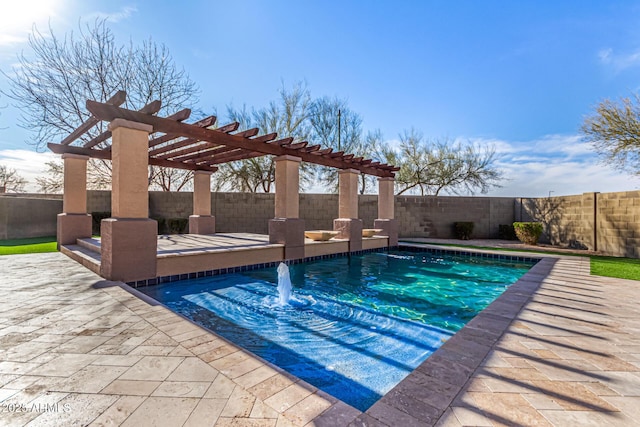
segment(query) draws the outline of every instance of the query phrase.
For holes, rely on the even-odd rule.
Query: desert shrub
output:
[[[514,226],[511,224],[500,224],[499,227],[498,235],[499,239],[506,240],[516,240],[517,238],[516,234],[515,233]]]
[[[168,218],[166,221],[166,226],[169,234],[183,234],[187,232],[188,225],[189,221],[187,218]]]
[[[516,236],[522,242],[526,244],[535,245],[538,243],[538,240],[543,231],[543,224],[536,222],[514,222],[513,224]]]
[[[153,217],[152,219],[156,220],[158,224],[158,234],[182,234],[187,232],[189,219],[185,218],[173,218]]]
[[[109,218],[111,217],[111,212],[93,212],[91,213],[92,219],[92,233],[95,235],[100,235],[101,220]]]
[[[454,233],[456,238],[464,240],[468,240],[471,236],[474,226],[474,222],[454,222]]]

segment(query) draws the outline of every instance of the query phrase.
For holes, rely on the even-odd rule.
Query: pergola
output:
[[[334,221],[334,230],[340,231],[338,237],[348,239],[350,252],[362,249],[362,222],[358,217],[357,188],[359,173],[378,176],[379,182],[378,218],[374,226],[383,230],[382,235],[389,236],[389,245],[397,245],[397,227],[394,218],[393,184],[396,167],[342,152],[286,137],[279,139],[276,133],[260,135],[257,128],[239,131],[237,122],[216,127],[216,116],[210,116],[193,123],[186,123],[191,112],[188,108],[166,117],[154,115],[160,110],[161,101],[154,101],[137,111],[122,108],[127,93],[120,91],[104,103],[88,100],[86,106],[92,116],[59,143],[49,143],[47,147],[64,158],[64,186],[63,213],[58,216],[58,245],[74,244],[78,238],[91,237],[91,216],[86,213],[86,165],[89,158],[112,160],[112,217],[101,221],[101,274],[106,278],[120,280],[137,280],[155,277],[157,223],[148,218],[148,165],[194,170],[194,210],[189,219],[189,232],[195,234],[215,234],[215,219],[211,214],[210,177],[219,164],[267,155],[276,155],[275,215],[269,224],[269,242],[285,244],[285,259],[304,258],[304,221],[299,218],[299,165],[301,161],[339,169],[339,216]],[[102,121],[109,122],[108,129],[90,139],[82,138]]]

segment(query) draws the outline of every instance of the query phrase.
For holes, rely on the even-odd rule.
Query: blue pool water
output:
[[[532,263],[491,260],[469,257],[454,257],[412,252],[392,251],[289,265],[293,292],[290,304],[282,306],[278,300],[276,267],[163,284],[139,289],[174,310],[296,376],[355,407],[364,411],[405,377],[467,322],[488,305],[530,268]]]

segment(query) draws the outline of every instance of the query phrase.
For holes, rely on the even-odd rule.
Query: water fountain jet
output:
[[[284,263],[280,263],[277,269],[278,277],[278,283],[279,303],[281,306],[288,305],[291,297],[291,288],[292,288],[289,270],[288,266]]]

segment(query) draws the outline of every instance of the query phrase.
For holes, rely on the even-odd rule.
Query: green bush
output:
[[[187,232],[189,222],[188,218],[167,218],[166,222],[168,234],[183,234]]]
[[[102,220],[111,217],[111,212],[93,212],[91,213],[92,217],[92,231],[93,235],[100,235],[101,223]]]
[[[522,242],[526,244],[532,245],[536,245],[538,242],[538,240],[543,231],[543,224],[536,222],[514,222],[513,224],[516,236]]]
[[[171,218],[153,217],[152,219],[156,220],[158,225],[158,234],[183,234],[187,232],[188,228],[188,218]]]
[[[516,234],[515,233],[514,226],[511,224],[500,224],[499,227],[498,235],[499,239],[506,240],[516,240],[517,238]]]
[[[468,240],[471,236],[474,226],[474,222],[454,222],[454,233],[456,238],[463,240]]]
[[[158,224],[158,234],[183,234],[188,232],[188,226],[189,222],[188,218],[171,218],[153,217],[152,219],[156,220]],[[100,235],[101,220],[111,217],[111,212],[92,212],[92,233],[95,235]]]

